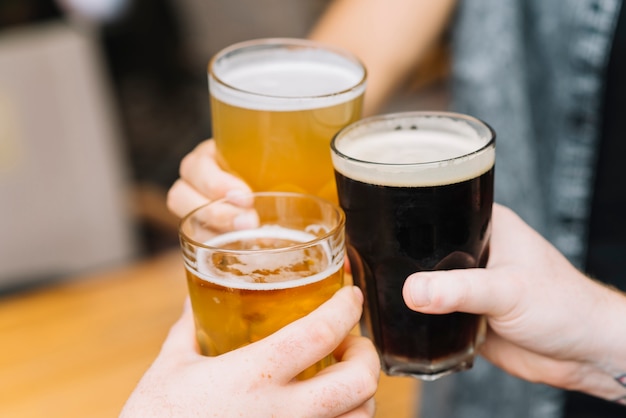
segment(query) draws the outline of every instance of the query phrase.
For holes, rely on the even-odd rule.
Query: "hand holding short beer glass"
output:
[[[260,192],[255,194],[235,196],[212,202],[193,211],[180,222],[180,237],[191,302],[196,325],[196,334],[201,353],[210,356],[220,355],[262,339],[316,309],[343,286],[345,249],[344,244],[344,215],[342,210],[333,203],[311,195],[280,192]],[[301,373],[300,378],[311,377],[324,367],[332,364],[332,356],[328,356]]]
[[[206,357],[197,352],[193,315],[188,306],[179,320],[171,329],[158,356],[142,378],[125,405],[119,418],[154,417],[197,417],[209,415],[219,417],[317,417],[321,418],[350,417],[369,417],[374,415],[374,395],[380,370],[378,358],[369,339],[348,334],[358,322],[362,309],[362,293],[350,285],[341,289],[315,311],[262,340],[217,357]],[[338,363],[324,370],[313,379],[299,380],[293,379],[305,366],[311,364],[332,351]]]

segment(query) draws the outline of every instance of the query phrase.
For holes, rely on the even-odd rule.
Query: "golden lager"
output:
[[[241,177],[256,191],[275,190],[305,192],[336,201],[336,191],[329,151],[330,140],[340,129],[361,117],[366,74],[364,67],[357,59],[342,51],[333,50],[311,41],[292,39],[267,39],[236,44],[218,53],[212,60],[209,67],[209,87],[211,99],[213,134],[218,152],[218,161],[223,168]]]
[[[224,225],[212,225],[206,214],[216,214],[211,206],[224,205],[222,200],[203,207],[183,220],[181,232],[189,293],[195,320],[197,338],[202,354],[210,356],[220,355],[261,339],[309,313],[331,297],[343,284],[344,245],[343,236],[343,214],[338,207],[315,197],[280,193],[276,199],[273,194],[256,194],[254,210],[259,213],[259,225],[249,229],[214,234],[206,233],[205,229],[220,230]],[[300,378],[310,377],[333,361],[330,356],[303,373]],[[328,211],[315,211],[316,204],[335,209]],[[194,237],[213,236],[207,241],[199,244]],[[222,207],[217,212],[223,213]]]

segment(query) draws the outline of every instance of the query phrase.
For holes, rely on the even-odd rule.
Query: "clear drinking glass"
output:
[[[390,375],[410,375],[426,380],[432,380],[452,372],[471,368],[476,350],[484,334],[484,321],[481,316],[464,313],[430,315],[414,312],[407,307],[402,298],[402,288],[406,277],[417,271],[485,267],[488,258],[493,197],[495,150],[495,133],[484,122],[466,115],[442,112],[410,112],[378,116],[362,120],[343,129],[331,142],[332,156],[338,188],[339,202],[346,215],[347,249],[354,281],[365,293],[365,306],[361,324],[362,332],[373,340],[381,358],[383,370]]]
[[[182,219],[180,227],[180,240],[187,276],[188,288],[195,320],[197,338],[202,354],[210,356],[219,355],[264,338],[291,322],[306,315],[332,296],[344,283],[344,213],[337,205],[316,196],[281,192],[261,192],[212,202],[195,210]],[[332,355],[302,373],[301,378],[310,377],[322,368],[332,363]],[[245,218],[246,222],[233,222],[237,216]]]
[[[241,177],[256,191],[290,191],[314,194],[336,202],[336,192],[330,155],[328,151],[330,140],[340,129],[361,117],[366,78],[366,70],[360,61],[348,53],[310,40],[284,38],[251,40],[230,46],[215,55],[209,63],[209,88],[211,103],[213,134],[217,149],[217,159],[222,168]]]

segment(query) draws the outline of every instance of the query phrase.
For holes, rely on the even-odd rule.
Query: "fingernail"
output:
[[[408,285],[409,297],[413,305],[417,307],[420,307],[429,305],[431,301],[431,293],[430,278],[424,276],[418,277],[410,277]]]
[[[250,192],[246,192],[241,190],[232,190],[227,192],[225,196],[228,200],[230,202],[238,206],[243,207],[250,207],[254,199]]]
[[[364,300],[363,294],[361,290],[357,287],[356,286],[352,286],[353,292],[359,301],[360,304],[362,304]]]
[[[235,230],[242,230],[255,228],[258,226],[259,222],[257,215],[253,212],[245,212],[236,216],[233,220],[233,226]]]

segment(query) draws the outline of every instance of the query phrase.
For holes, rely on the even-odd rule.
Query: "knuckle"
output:
[[[172,186],[168,191],[166,195],[166,205],[170,211],[174,211],[177,205],[177,203],[180,199],[181,189],[181,181],[179,178]]]
[[[379,376],[377,372],[375,372],[368,368],[362,368],[362,375],[356,384],[357,394],[360,388],[360,391],[366,400],[373,397],[376,392],[378,385]]]
[[[452,311],[456,310],[463,305],[467,297],[469,290],[470,282],[461,277],[457,277],[457,280],[452,281],[442,277],[443,280],[437,280],[432,283],[432,293],[431,306],[438,311]],[[456,270],[455,274],[458,276],[462,273]]]
[[[334,326],[326,321],[320,321],[309,329],[308,335],[308,339],[314,344],[328,344],[333,342],[337,340],[337,335],[338,333]]]
[[[181,161],[179,168],[179,173],[182,178],[186,177],[189,173],[193,171],[193,168],[195,164],[196,158],[193,152],[184,156]]]

